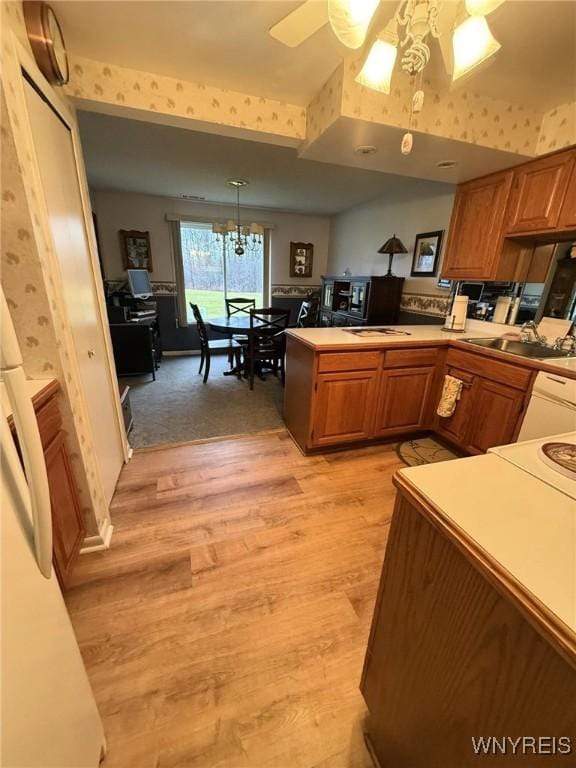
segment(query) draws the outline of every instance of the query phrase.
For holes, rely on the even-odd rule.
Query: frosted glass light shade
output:
[[[373,44],[360,71],[355,79],[358,83],[372,89],[386,94],[390,94],[391,83],[391,79],[397,55],[397,47],[388,41],[379,38]]]
[[[457,80],[497,52],[501,48],[500,44],[493,36],[486,20],[483,16],[470,16],[453,31],[453,48],[454,60],[453,81]]]
[[[369,25],[379,4],[380,0],[328,0],[328,13],[331,26],[338,39],[346,46],[353,49],[361,47],[364,43]]]
[[[485,16],[489,14],[502,4],[505,0],[465,0],[466,11],[472,16],[477,15]]]

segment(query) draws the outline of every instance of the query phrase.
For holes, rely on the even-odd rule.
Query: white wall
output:
[[[386,272],[389,257],[376,253],[384,242],[395,233],[408,248],[409,254],[395,256],[393,263],[394,275],[407,277],[404,292],[447,295],[436,287],[437,278],[409,278],[416,234],[430,231],[445,230],[442,252],[443,256],[454,197],[454,189],[452,185],[429,182],[421,182],[417,188],[410,192],[409,197],[386,197],[371,201],[342,213],[332,219],[328,265],[328,273],[333,274],[343,273],[347,267],[355,274],[380,275]]]
[[[125,229],[145,230],[150,232],[153,271],[151,277],[153,281],[174,281],[170,236],[170,226],[165,217],[167,213],[179,214],[224,220],[235,217],[235,208],[231,206],[191,202],[177,199],[126,192],[102,190],[91,190],[91,197],[97,218],[101,255],[107,280],[125,279],[118,230]],[[276,212],[272,210],[260,210],[241,208],[242,222],[253,221],[273,225],[271,240],[271,262],[270,269],[272,285],[318,285],[322,274],[326,274],[330,229],[330,219],[326,217]],[[314,244],[313,276],[309,278],[289,278],[290,241],[310,242]]]

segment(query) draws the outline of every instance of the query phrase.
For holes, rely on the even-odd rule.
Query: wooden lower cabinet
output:
[[[50,493],[53,529],[53,563],[60,584],[65,587],[69,579],[70,573],[78,555],[85,534],[85,530],[80,509],[67,450],[65,444],[65,436],[63,431],[59,431],[45,451],[45,457]]]
[[[471,395],[474,407],[466,442],[466,447],[470,453],[482,453],[495,446],[509,443],[513,441],[524,401],[524,393],[511,387],[481,378],[477,378],[474,382]]]
[[[460,369],[447,366],[444,372],[463,381],[463,386],[460,398],[452,416],[448,418],[434,416],[434,428],[437,433],[462,450],[471,454],[483,453],[492,447],[513,442],[520,425],[520,418],[526,401],[528,386],[512,366],[500,363],[496,365],[505,367],[494,368],[494,374],[500,381],[487,378],[491,367],[484,358],[477,363],[474,357],[468,354],[459,356],[472,368],[478,366],[483,375],[475,375],[473,371]],[[501,381],[508,375],[512,381],[515,376],[519,377],[514,387]]]
[[[432,365],[418,368],[384,370],[381,378],[375,429],[375,434],[380,437],[389,434],[396,434],[404,430],[408,432],[424,428],[429,425],[430,397],[434,381],[435,369]]]
[[[515,765],[526,766],[573,765],[574,754],[552,756],[545,754],[479,756],[473,750],[472,737],[570,735],[573,741],[576,725],[576,669],[555,648],[515,604],[516,586],[506,592],[495,575],[477,563],[478,552],[463,541],[454,542],[420,500],[401,488],[393,515],[362,675],[361,690],[370,713],[366,723],[368,741],[382,768],[472,768],[480,766]]]
[[[373,434],[374,410],[376,401],[378,372],[375,370],[319,374],[317,379],[315,405],[315,415],[312,434],[312,446],[331,445],[369,439]]]
[[[463,347],[445,349],[429,346],[347,350],[329,349],[319,352],[289,336],[288,343],[284,416],[288,428],[304,452],[372,440],[400,437],[423,430],[432,430],[460,451],[472,454],[482,453],[492,447],[512,442],[516,436],[524,406],[527,402],[535,371],[527,367],[471,351]],[[445,373],[463,381],[461,396],[451,418],[442,418],[435,414]]]
[[[57,401],[58,383],[55,379],[36,395],[32,400],[36,415],[46,466],[51,505],[53,541],[53,563],[56,575],[62,588],[65,589],[86,532],[81,512],[78,495],[67,449],[61,416]],[[11,421],[11,427],[17,440],[14,425]]]

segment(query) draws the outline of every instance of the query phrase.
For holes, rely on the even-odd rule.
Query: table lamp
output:
[[[388,270],[386,274],[387,277],[392,277],[392,262],[394,255],[401,253],[405,255],[408,251],[400,239],[395,236],[395,234],[385,242],[377,252],[383,254],[388,254],[389,257]]]

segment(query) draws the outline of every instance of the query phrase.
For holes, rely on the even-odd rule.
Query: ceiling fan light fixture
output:
[[[465,0],[465,6],[467,11],[471,16],[480,15],[485,16],[491,13],[505,1],[503,0]]]
[[[331,27],[338,39],[348,48],[357,49],[363,45],[369,26],[381,0],[328,0],[328,14]]]
[[[501,45],[494,37],[483,15],[470,16],[454,30],[452,42],[453,44],[454,66],[452,78],[454,82],[465,75],[477,66],[492,56],[500,49]]]
[[[391,80],[398,51],[397,46],[398,38],[384,33],[373,43],[361,69],[355,79],[359,84],[388,95],[391,88]]]

